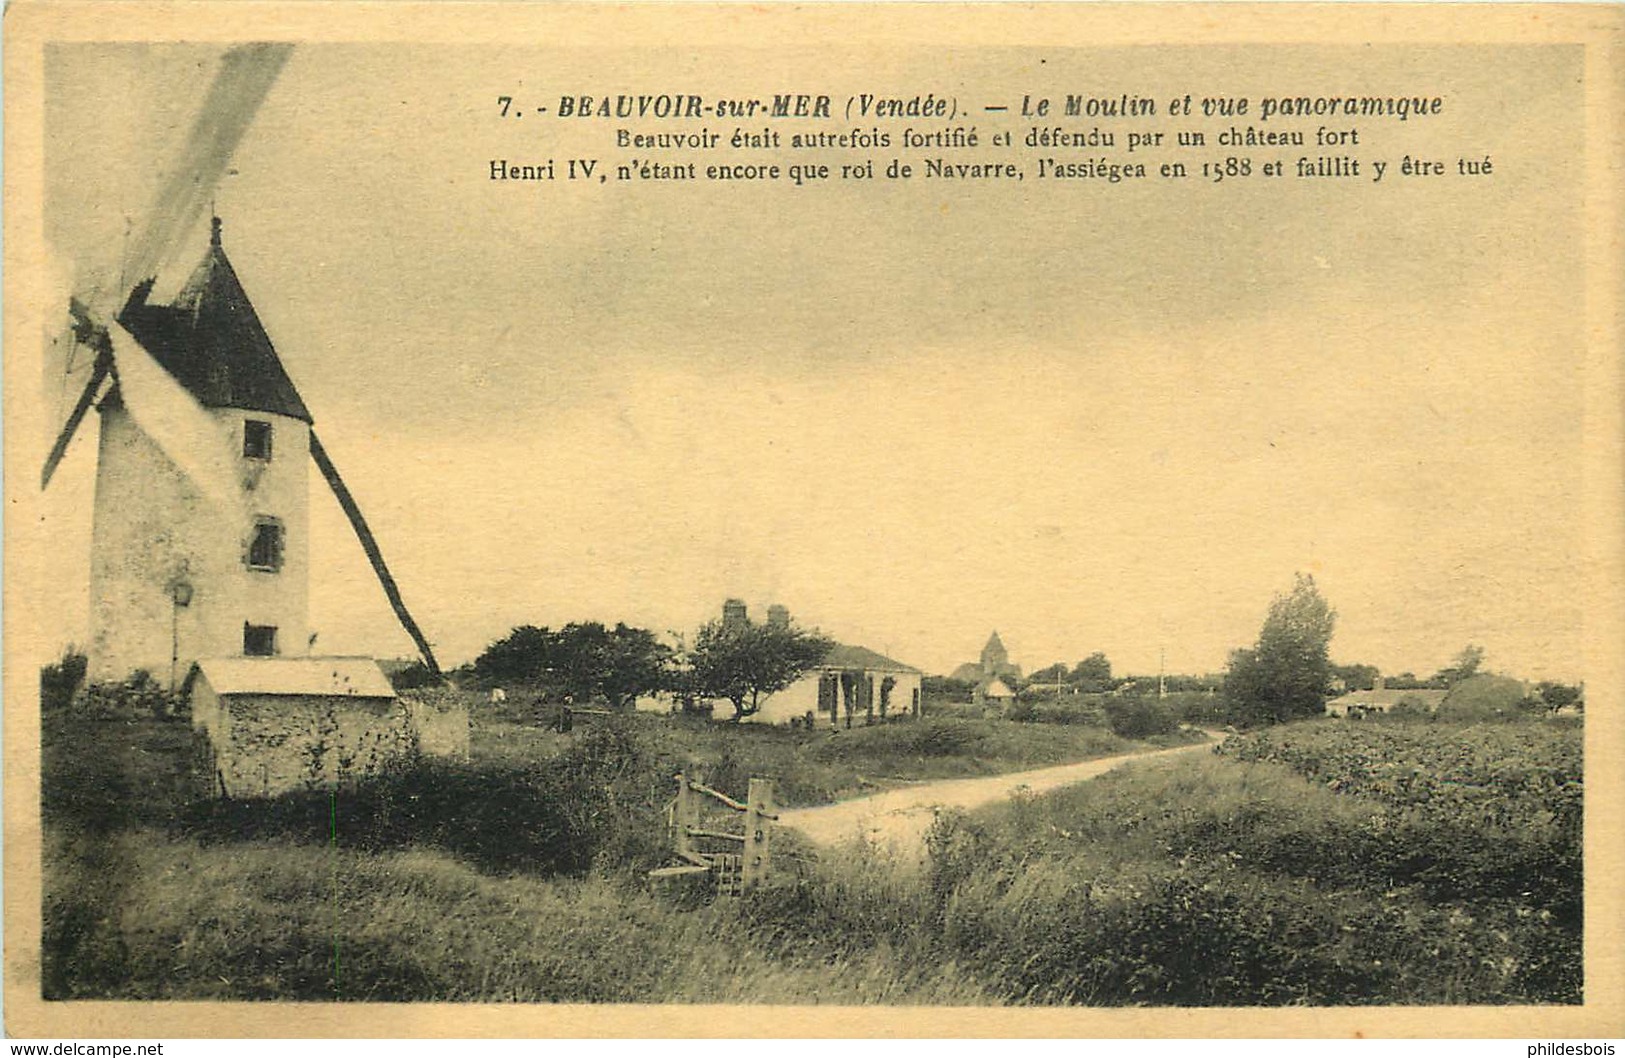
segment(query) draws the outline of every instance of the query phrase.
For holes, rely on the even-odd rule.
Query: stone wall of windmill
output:
[[[223,436],[196,439],[199,444],[228,444],[238,475],[216,496],[206,495],[135,422],[115,395],[100,407],[101,429],[92,542],[90,680],[119,681],[142,669],[169,686],[184,677],[197,659],[251,653],[296,656],[308,651],[309,485],[308,425],[286,415],[226,408],[209,409]]]

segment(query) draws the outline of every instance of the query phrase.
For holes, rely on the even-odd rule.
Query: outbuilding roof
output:
[[[192,678],[201,675],[217,695],[267,695],[395,698],[395,691],[375,660],[365,657],[228,657],[198,660]]]

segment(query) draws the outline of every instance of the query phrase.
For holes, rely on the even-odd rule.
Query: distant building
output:
[[[995,677],[976,687],[974,701],[978,704],[991,704],[1001,707],[1008,706],[1015,697],[1014,693],[1008,685],[1004,683],[1002,679]]]
[[[952,672],[950,678],[974,684],[973,699],[978,705],[990,700],[997,704],[1006,704],[1015,697],[1010,685],[1021,680],[1021,669],[1009,662],[1007,650],[995,629],[984,647],[979,662],[961,665]]]

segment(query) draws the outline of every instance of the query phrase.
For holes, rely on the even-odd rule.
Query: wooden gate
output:
[[[691,766],[689,773],[676,775],[677,793],[668,810],[668,822],[674,855],[684,863],[649,871],[649,877],[656,880],[690,875],[711,874],[716,877],[718,889],[723,895],[740,896],[765,878],[771,865],[771,823],[779,818],[773,808],[773,780],[751,777],[746,802],[742,803],[704,784],[701,770]],[[708,829],[701,825],[706,797],[745,817],[743,834]],[[717,843],[727,843],[730,851],[717,851],[712,848]],[[740,851],[730,850],[736,844]]]

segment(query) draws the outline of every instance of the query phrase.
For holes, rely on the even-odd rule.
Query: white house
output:
[[[836,643],[818,666],[789,687],[764,699],[758,713],[747,719],[767,723],[784,723],[811,715],[817,725],[835,727],[876,722],[899,715],[919,716],[922,671],[863,647]]]
[[[921,705],[921,670],[892,659],[867,648],[836,643],[820,663],[783,690],[762,698],[758,712],[744,718],[746,722],[786,724],[812,717],[815,724],[832,728],[878,722],[896,716],[919,716]],[[670,700],[654,696],[638,699],[637,709],[669,713],[674,707]],[[731,720],[734,714],[730,703],[720,700],[713,703],[713,717],[718,720]]]

